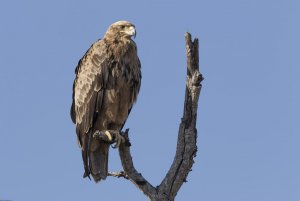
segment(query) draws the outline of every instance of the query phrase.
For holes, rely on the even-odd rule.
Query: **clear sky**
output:
[[[199,102],[198,119],[198,152],[193,169],[177,197],[178,201],[190,200],[209,201],[300,201],[300,195],[300,78],[300,49],[300,0],[273,0],[149,1],[109,1],[89,0],[85,1],[63,0],[42,1],[38,0],[2,0],[0,4],[0,92],[0,199],[19,201],[92,201],[107,200],[138,201],[147,199],[133,184],[122,179],[109,178],[98,184],[82,178],[83,170],[80,151],[76,143],[75,128],[69,116],[72,83],[77,62],[94,41],[101,38],[110,24],[119,20],[128,20],[134,23],[137,29],[137,44],[142,65],[143,80],[140,95],[126,125],[131,129],[132,152],[136,168],[155,186],[159,184],[169,168],[174,156],[179,122],[182,115],[186,72],[184,33],[188,31],[200,40],[200,68],[205,78]],[[111,150],[109,165],[111,171],[122,170],[116,150]]]

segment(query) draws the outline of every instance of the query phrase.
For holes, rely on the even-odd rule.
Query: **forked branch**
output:
[[[196,144],[197,138],[196,120],[197,116],[198,100],[201,89],[201,82],[203,79],[202,75],[199,70],[199,62],[198,39],[192,41],[190,33],[186,33],[185,38],[187,58],[187,73],[185,97],[183,116],[180,123],[179,128],[176,152],[173,162],[167,174],[159,186],[153,187],[134,167],[130,151],[130,143],[125,143],[120,145],[119,150],[120,157],[124,171],[128,177],[145,195],[149,197],[151,201],[173,201],[175,198],[177,193],[184,182],[185,182],[194,162],[193,158],[196,156],[197,148]],[[126,130],[125,137],[128,141],[128,130]]]

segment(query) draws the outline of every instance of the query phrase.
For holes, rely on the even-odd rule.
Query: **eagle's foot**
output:
[[[111,147],[116,148],[118,148],[119,147],[121,143],[125,143],[125,139],[120,133],[120,131],[112,130],[107,130],[103,131],[95,131],[93,135],[94,138],[102,140],[107,142],[114,143],[115,143],[115,145]]]
[[[110,133],[109,131],[100,131],[98,130],[94,132],[93,137],[94,138],[109,142],[112,142],[113,137]]]
[[[125,138],[121,135],[120,131],[109,131],[112,132],[114,135],[114,139],[115,145],[111,146],[114,148],[119,148],[119,147],[121,143],[125,143]]]

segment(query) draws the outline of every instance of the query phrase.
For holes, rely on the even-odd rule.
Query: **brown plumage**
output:
[[[76,130],[78,141],[82,150],[82,156],[85,170],[84,177],[89,176],[91,174],[96,182],[107,177],[108,169],[107,170],[109,147],[109,143],[93,138],[93,134],[97,131],[113,130],[120,131],[125,123],[132,107],[137,98],[140,87],[141,78],[140,63],[137,53],[137,48],[135,43],[131,38],[135,33],[135,26],[129,22],[125,21],[120,21],[111,25],[108,29],[103,39],[95,42],[88,50],[79,62],[75,72],[76,76],[73,86],[73,100],[71,108],[71,116],[72,120],[76,125]]]

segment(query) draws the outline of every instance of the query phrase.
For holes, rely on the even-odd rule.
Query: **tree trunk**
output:
[[[183,115],[179,126],[177,146],[174,160],[170,168],[165,177],[159,186],[154,187],[135,169],[130,152],[130,143],[121,144],[119,148],[119,154],[126,177],[133,183],[152,201],[173,201],[182,185],[186,180],[188,174],[191,170],[197,150],[197,135],[196,122],[197,116],[198,100],[202,86],[201,82],[203,79],[202,75],[199,70],[199,62],[198,39],[192,41],[190,33],[186,33],[185,36],[187,59],[187,73],[184,108]],[[129,143],[128,134],[128,128],[125,132],[125,137]]]

